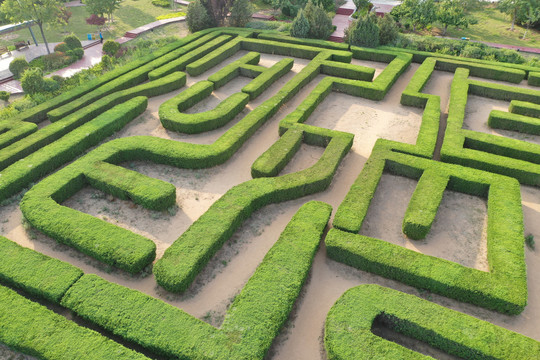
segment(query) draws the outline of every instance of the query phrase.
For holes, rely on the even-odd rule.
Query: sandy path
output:
[[[1,234],[23,245],[81,267],[86,273],[95,273],[110,281],[130,287],[161,299],[219,327],[231,299],[239,292],[298,208],[307,201],[314,199],[328,202],[336,210],[364,165],[375,141],[379,137],[415,144],[422,113],[419,109],[399,105],[400,96],[418,65],[413,64],[400,78],[383,101],[377,102],[336,93],[331,93],[308,120],[310,124],[355,133],[354,146],[340,166],[331,185],[326,191],[305,198],[268,206],[252,215],[218,253],[184,295],[174,295],[158,287],[152,274],[146,273],[134,277],[100,263],[31,229],[25,229],[17,203],[0,207]],[[217,199],[233,186],[251,179],[250,168],[253,161],[278,139],[278,123],[286,114],[295,109],[324,76],[318,76],[287,104],[244,145],[227,163],[210,169],[188,170],[140,162],[122,164],[144,174],[170,182],[177,187],[177,207],[165,212],[148,211],[129,202],[111,198],[91,188],[82,190],[63,204],[114,223],[149,237],[157,243],[159,257],[168,246]],[[529,305],[521,315],[514,317],[506,316],[425,292],[372,274],[356,270],[327,258],[323,245],[317,255],[308,281],[287,326],[276,340],[269,359],[325,359],[322,343],[324,320],[330,307],[348,288],[365,283],[376,283],[423,297],[443,305],[492,322],[540,340],[540,330],[536,320],[540,314],[540,282],[534,274],[540,271],[539,251],[526,250],[529,270]],[[420,252],[440,257],[485,270],[485,202],[481,199],[451,192],[446,192],[432,231],[426,241],[414,242],[404,239],[400,231],[402,219],[416,181],[384,174],[362,231]],[[112,138],[145,134],[180,141],[208,144],[214,141],[252,108],[268,98],[307,64],[306,60],[296,59],[293,71],[280,80],[256,100],[249,103],[248,108],[227,126],[207,133],[193,136],[173,133],[162,128],[157,115],[160,104],[184,89],[150,99],[148,110]],[[540,237],[540,189],[523,187],[523,198],[526,232]],[[304,145],[282,173],[297,171],[313,164],[322,154],[321,148]],[[216,92],[197,107],[197,112],[213,108],[222,99],[241,88],[247,79],[242,78]],[[449,79],[445,73],[436,72],[424,91],[442,96],[443,105],[448,103]],[[196,78],[188,77],[188,85],[201,80],[245,54],[241,53]],[[261,64],[268,67],[284,57],[262,54]],[[429,351],[421,343],[410,341],[424,351]],[[485,99],[476,105],[481,106],[490,100]],[[384,222],[390,217],[394,220],[390,223]]]

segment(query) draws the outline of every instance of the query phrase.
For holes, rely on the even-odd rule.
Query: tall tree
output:
[[[393,9],[391,14],[399,19],[407,19],[411,22],[413,27],[413,31],[416,31],[417,26],[424,27],[432,23],[436,20],[435,5],[433,0],[403,0],[401,4],[397,6]]]
[[[444,26],[442,36],[446,35],[448,26],[462,27],[466,27],[469,25],[469,21],[466,16],[463,4],[460,0],[443,0],[439,5],[436,12],[437,20]]]
[[[523,38],[524,40],[532,24],[540,20],[540,0],[527,0],[524,8],[524,12],[523,16],[526,27],[522,40]]]
[[[59,0],[5,0],[0,7],[2,13],[6,14],[10,21],[15,22],[21,22],[33,20],[34,22],[39,28],[48,53],[50,54],[49,46],[44,33],[43,26],[47,24],[50,25],[61,23],[61,18],[59,15],[63,12],[64,6]]]
[[[113,21],[113,15],[114,11],[118,9],[120,5],[123,0],[84,0],[85,5],[86,3],[86,8],[90,15],[97,15],[102,17],[106,14],[109,20],[109,21]]]
[[[497,7],[500,11],[507,14],[511,16],[512,20],[511,25],[511,31],[514,31],[515,26],[516,18],[519,12],[521,11],[525,4],[525,0],[502,0],[498,3]]]

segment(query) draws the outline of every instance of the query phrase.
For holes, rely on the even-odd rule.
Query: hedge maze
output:
[[[493,110],[485,116],[488,128],[540,136],[540,72],[534,68],[390,48],[364,49],[324,41],[292,38],[270,32],[219,27],[195,33],[10,119],[0,122],[0,199],[5,207],[22,196],[19,206],[25,223],[50,238],[96,260],[83,269],[33,249],[20,239],[0,236],[0,342],[17,351],[44,359],[268,359],[298,304],[319,250],[328,261],[357,269],[451,299],[456,304],[468,303],[495,315],[519,316],[528,306],[528,277],[525,255],[521,185],[540,186],[540,146],[530,142],[464,128],[469,95],[508,102],[508,111]],[[396,289],[359,282],[325,310],[324,351],[328,359],[423,359],[429,357],[373,333],[375,321],[394,331],[464,359],[540,359],[540,341],[402,291],[411,292],[407,286]],[[274,120],[278,139],[256,156],[250,167],[252,179],[231,186],[160,254],[153,239],[109,221],[66,206],[65,202],[87,187],[152,211],[163,212],[177,205],[177,187],[170,182],[143,174],[125,164],[136,162],[166,165],[181,173],[191,169],[208,169],[232,162]],[[410,240],[428,242],[446,190],[484,198],[487,204],[487,272],[361,234],[361,229],[383,174],[392,174],[418,181],[402,220],[402,234]],[[222,323],[218,328],[165,301],[112,281],[118,274],[135,282],[146,272],[163,293],[188,294],[196,279],[253,214],[268,205],[299,199],[303,203],[228,306]],[[335,180],[347,172],[348,154],[354,151],[354,133],[311,125],[309,120],[332,91],[373,103],[385,99],[405,75],[410,78],[398,95],[399,107],[422,109],[415,143],[405,143],[379,137],[362,169],[332,214],[332,206],[322,201],[308,201],[314,194],[332,191]],[[183,138],[211,133],[219,135],[211,143],[203,144],[144,134],[131,137],[117,134],[144,117],[155,102],[160,126],[169,134],[182,134]],[[453,73],[446,124],[440,97],[424,90],[438,71]],[[192,111],[241,76],[250,81],[207,111]],[[290,172],[287,168],[304,147],[319,147],[322,154],[309,166]],[[109,278],[93,267],[97,261],[117,270]],[[378,75],[371,62],[386,64]],[[299,97],[308,85],[311,91]],[[297,58],[306,63],[296,67]]]

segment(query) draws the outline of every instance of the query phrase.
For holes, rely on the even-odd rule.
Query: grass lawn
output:
[[[140,26],[154,21],[157,16],[179,11],[185,11],[185,9],[177,5],[177,9],[173,10],[155,6],[151,4],[151,0],[124,0],[121,4],[119,9],[114,13],[114,24],[109,24],[103,33],[104,39],[115,39],[123,36],[125,32]],[[62,41],[63,37],[68,34],[73,33],[81,40],[87,40],[87,33],[98,33],[98,27],[86,24],[85,20],[89,15],[84,6],[68,8],[73,13],[69,23],[66,27],[44,29],[47,41],[52,43]],[[0,46],[12,45],[18,41],[29,41],[33,42],[28,29],[24,29],[15,32],[0,36]],[[38,26],[33,26],[32,29],[39,43],[43,42]]]
[[[487,42],[530,47],[540,47],[540,32],[533,29],[530,29],[525,40],[521,40],[526,28],[516,25],[514,31],[510,31],[511,21],[510,17],[505,14],[500,12],[490,5],[483,9],[472,13],[473,16],[478,20],[478,24],[472,25],[467,28],[459,30],[453,27],[448,28],[447,36],[456,38],[467,37],[473,40],[477,40]],[[434,27],[433,33],[438,35],[442,34],[442,26]]]

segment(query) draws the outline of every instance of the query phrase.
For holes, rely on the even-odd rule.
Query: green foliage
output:
[[[534,235],[530,234],[525,237],[525,243],[529,249],[530,248],[531,250],[535,250],[535,244]]]
[[[103,45],[103,53],[112,57],[116,55],[121,46],[119,43],[114,40],[106,40]]]
[[[335,12],[336,7],[335,2],[334,0],[312,0],[315,6],[316,5],[321,7],[327,12]]]
[[[54,51],[57,52],[61,52],[65,53],[69,50],[71,50],[69,46],[64,42],[61,42],[54,47]]]
[[[466,27],[469,25],[469,21],[465,14],[465,9],[463,5],[461,0],[444,0],[438,4],[436,14],[436,18],[443,26],[443,36],[445,36],[447,31],[448,26],[462,27]]]
[[[333,31],[332,20],[323,8],[317,5],[314,5],[312,1],[310,0],[309,1],[305,8],[304,12],[307,19],[309,23],[309,37],[324,40],[328,38]]]
[[[416,31],[416,27],[425,27],[436,21],[436,7],[433,0],[404,0],[401,4],[393,8],[391,14],[396,17],[399,21],[406,20],[411,22],[413,26],[413,31]]]
[[[280,32],[286,32],[290,31],[291,27],[291,23],[284,22],[280,21],[250,21],[250,22],[246,24],[246,28],[256,29],[263,30],[276,30]]]
[[[103,16],[108,14],[109,20],[113,21],[112,15],[114,11],[118,9],[123,0],[85,0],[86,8],[90,15],[96,15]]]
[[[166,15],[161,15],[156,17],[156,20],[163,20],[173,18],[186,16],[186,13],[184,12],[173,12],[175,13],[164,14]]]
[[[235,0],[231,9],[229,20],[229,25],[236,27],[244,27],[250,21],[254,11],[253,7],[249,0]]]
[[[7,101],[9,100],[11,93],[10,93],[6,91],[0,91],[0,100],[8,102]]]
[[[65,37],[64,36],[63,42],[72,50],[78,49],[82,49],[82,45],[79,39],[73,34],[72,34]]]
[[[533,86],[537,86],[540,87],[540,72],[530,72],[528,78],[528,84]]]
[[[39,68],[31,68],[26,70],[23,75],[21,79],[21,87],[23,88],[24,92],[31,95],[37,93],[44,91],[44,84],[43,71]]]
[[[22,57],[15,58],[9,65],[9,69],[10,71],[13,75],[15,79],[20,79],[23,74],[25,70],[29,68],[29,64],[24,56],[20,56]]]
[[[379,44],[379,28],[377,24],[377,20],[376,15],[372,14],[367,15],[359,18],[352,23],[347,30],[347,40],[350,45],[353,45],[365,47],[377,47]]]
[[[353,0],[353,2],[356,7],[358,12],[363,15],[369,11],[373,5],[370,0]]]
[[[386,14],[382,17],[378,17],[379,37],[379,42],[381,45],[385,45],[394,43],[399,35],[399,28],[392,15]]]
[[[37,358],[48,359],[61,359],[76,358],[94,360],[112,358],[113,353],[115,359],[143,360],[148,358],[141,354],[129,349],[94,331],[79,325],[54,312],[46,307],[27,299],[13,290],[0,285],[0,323],[2,323],[2,330],[0,334],[0,342],[12,348],[28,354]]]
[[[171,1],[169,0],[152,0],[152,3],[153,5],[165,8],[170,8],[171,4]]]
[[[291,36],[297,37],[300,38],[306,38],[309,36],[310,30],[310,25],[308,20],[305,16],[303,11],[302,8],[294,20],[291,27],[290,32]]]
[[[288,0],[286,0],[281,3],[281,11],[283,15],[293,18],[297,16],[298,13],[301,8],[300,6],[292,3]]]
[[[187,9],[186,20],[189,30],[194,33],[195,32],[211,27],[213,24],[212,20],[208,13],[206,8],[202,5],[201,0],[197,0],[190,2]]]
[[[429,357],[374,334],[372,330],[376,322],[382,323],[384,327],[396,332],[403,336],[416,339],[455,357],[463,359],[534,359],[540,351],[540,342],[490,323],[420,298],[415,296],[373,284],[357,286],[346,291],[331,308],[326,318],[324,343],[329,360],[346,359],[425,359]]]

